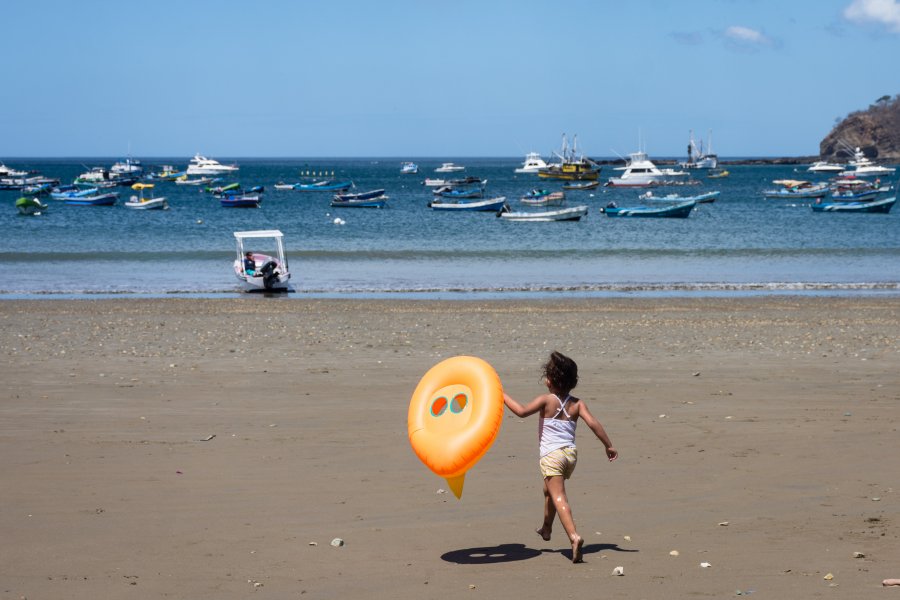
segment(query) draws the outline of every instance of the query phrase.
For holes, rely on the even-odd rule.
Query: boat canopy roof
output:
[[[150,189],[154,188],[154,184],[142,183],[136,183],[131,186],[133,190],[139,190]]]
[[[239,240],[254,238],[283,238],[283,233],[279,230],[255,230],[253,231],[242,231],[234,232],[235,238]]]
[[[800,180],[796,180],[787,179],[783,180],[774,180],[773,183],[777,185],[782,185],[786,187],[796,187],[806,185],[810,185],[810,181]]]

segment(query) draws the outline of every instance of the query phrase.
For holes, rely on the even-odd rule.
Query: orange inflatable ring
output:
[[[408,415],[408,434],[412,448],[422,462],[437,475],[445,478],[457,498],[461,497],[465,475],[490,448],[498,433],[502,422],[503,408],[502,384],[494,369],[482,359],[469,356],[458,356],[442,361],[433,367],[422,377],[411,398]]]

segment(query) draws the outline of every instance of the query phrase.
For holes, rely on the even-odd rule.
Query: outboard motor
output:
[[[263,265],[259,271],[263,277],[264,289],[271,289],[279,280],[278,276],[275,270],[277,266],[276,262],[272,261],[268,261]]]

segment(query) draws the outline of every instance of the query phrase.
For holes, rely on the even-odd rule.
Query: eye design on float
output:
[[[447,398],[443,396],[438,397],[432,402],[430,412],[433,417],[440,417],[445,413],[448,405],[452,414],[459,414],[465,409],[468,403],[468,398],[466,394],[462,393],[458,393],[453,397],[452,401],[448,402]]]

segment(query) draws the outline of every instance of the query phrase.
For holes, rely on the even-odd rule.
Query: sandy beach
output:
[[[896,463],[900,446],[900,297],[758,297],[479,301],[247,299],[55,300],[0,302],[0,457],[0,599],[193,598],[635,598],[867,598],[900,597],[900,588],[882,588],[882,579],[900,577],[900,491]],[[422,373],[441,359],[460,354],[477,355],[494,365],[508,393],[524,402],[540,392],[539,365],[554,348],[577,360],[582,380],[576,391],[605,426],[621,456],[612,464],[586,427],[579,432],[579,467],[567,485],[578,530],[586,539],[584,564],[571,564],[566,536],[558,522],[548,543],[537,536],[542,504],[535,418],[519,419],[507,411],[494,447],[468,475],[461,501],[414,456],[407,439],[406,418],[410,396]]]

